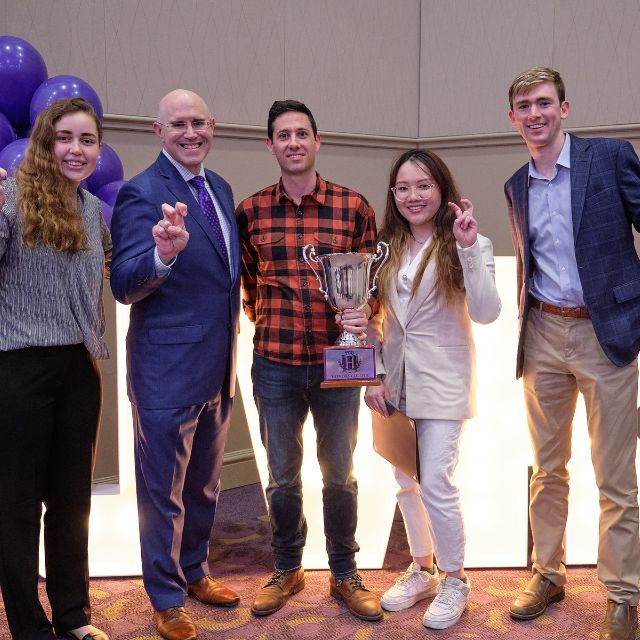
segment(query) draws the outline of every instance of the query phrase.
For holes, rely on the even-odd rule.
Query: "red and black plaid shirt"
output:
[[[248,317],[255,325],[254,349],[257,354],[271,360],[294,365],[322,364],[324,347],[332,345],[339,333],[333,312],[319,291],[317,279],[302,257],[302,247],[312,243],[318,255],[347,252],[375,252],[376,232],[374,211],[363,196],[351,190],[324,180],[318,174],[314,191],[303,197],[300,206],[295,205],[285,192],[281,181],[242,201],[236,210],[242,245],[242,262],[243,306]]]

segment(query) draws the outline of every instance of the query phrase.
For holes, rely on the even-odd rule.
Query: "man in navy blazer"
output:
[[[207,557],[219,490],[219,479],[234,393],[236,341],[238,329],[240,257],[231,186],[218,175],[202,167],[211,145],[215,123],[203,99],[190,91],[175,90],[165,96],[160,103],[154,130],[164,146],[155,163],[121,188],[112,219],[113,253],[110,284],[116,300],[132,305],[127,340],[127,388],[133,411],[136,477],[144,584],[154,609],[153,619],[160,635],[170,640],[185,640],[196,637],[196,629],[184,606],[187,593],[206,603],[224,606],[237,605],[238,595],[209,576]]]
[[[567,516],[569,483],[567,465],[571,452],[571,429],[578,393],[582,392],[586,405],[594,471],[600,495],[600,529],[597,574],[608,590],[607,612],[600,633],[600,640],[630,640],[636,637],[640,551],[636,471],[638,356],[640,345],[640,262],[634,246],[632,226],[640,231],[640,161],[628,141],[602,138],[581,138],[564,133],[562,125],[569,112],[563,81],[555,70],[536,67],[517,76],[509,90],[510,119],[523,138],[532,158],[507,181],[505,188],[517,264],[520,329],[516,375],[523,378],[528,423],[534,454],[534,470],[530,486],[530,520],[533,537],[533,576],[526,589],[512,603],[509,614],[516,619],[530,620],[542,614],[548,604],[563,599],[566,576],[563,541]]]

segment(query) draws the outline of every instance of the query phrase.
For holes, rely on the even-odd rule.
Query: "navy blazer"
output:
[[[112,220],[113,253],[111,267],[111,286],[114,296],[119,302],[132,305],[127,340],[127,383],[129,398],[136,406],[153,409],[183,407],[206,402],[222,392],[233,396],[235,384],[235,362],[239,315],[240,247],[231,188],[218,174],[205,170],[206,178],[214,193],[231,230],[231,261],[233,268],[233,279],[223,260],[213,230],[185,181],[169,160],[161,153],[153,165],[124,185],[118,194]],[[185,203],[189,209],[184,223],[189,233],[189,243],[178,256],[168,276],[160,279],[155,273],[153,227],[162,216],[161,205],[165,202],[173,206],[178,201]]]
[[[607,357],[617,366],[625,366],[637,357],[640,349],[640,262],[634,244],[632,226],[640,231],[640,162],[631,144],[624,140],[601,138],[581,138],[571,135],[570,160],[571,205],[577,266],[584,297],[598,341]],[[520,330],[517,357],[516,377],[522,376],[524,339],[529,306],[528,292],[531,287],[535,266],[530,249],[528,227],[528,163],[507,180],[505,188],[517,265]]]

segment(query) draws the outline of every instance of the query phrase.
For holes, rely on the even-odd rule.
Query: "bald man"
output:
[[[204,100],[193,92],[176,89],[162,98],[153,128],[164,147],[153,165],[121,187],[112,218],[113,250],[111,285],[115,299],[131,307],[127,346],[127,386],[133,412],[137,493],[144,584],[154,610],[153,619],[159,634],[169,640],[188,640],[196,637],[196,628],[184,605],[188,594],[212,606],[236,606],[240,597],[210,576],[207,555],[219,491],[219,479],[234,393],[236,338],[238,330],[240,254],[231,187],[218,175],[202,166],[211,147],[215,122]]]

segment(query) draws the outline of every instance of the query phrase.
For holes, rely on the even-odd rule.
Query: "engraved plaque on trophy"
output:
[[[363,309],[375,289],[379,272],[389,255],[389,244],[379,241],[376,253],[335,253],[318,256],[312,244],[306,244],[302,250],[303,258],[312,270],[319,284],[319,289],[332,309],[337,312]],[[376,375],[375,358],[375,346],[361,343],[357,336],[343,329],[334,346],[324,348],[324,380],[321,387],[354,386],[370,386],[380,384]],[[377,266],[371,287],[369,287],[370,273],[373,264]],[[322,266],[322,277],[315,266]]]

